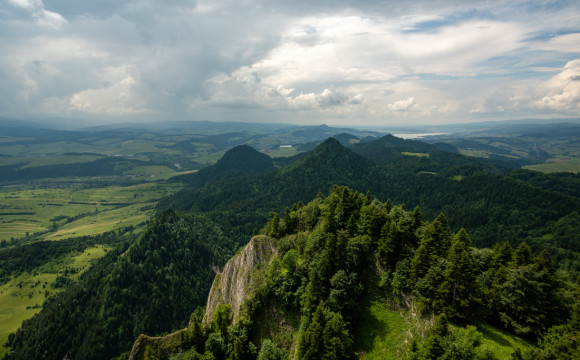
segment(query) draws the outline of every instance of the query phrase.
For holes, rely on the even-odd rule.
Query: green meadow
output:
[[[74,280],[90,267],[92,262],[104,255],[108,249],[103,246],[97,246],[80,253],[75,253],[56,259],[29,272],[21,275],[0,286],[0,358],[9,350],[4,347],[10,333],[16,331],[22,322],[40,311],[43,302],[50,296],[64,290],[64,288],[54,288],[56,278],[65,274],[69,278]]]
[[[539,171],[544,173],[561,172],[569,172],[580,173],[580,158],[569,158],[563,157],[561,158],[548,159],[546,163],[524,166],[522,167],[526,169]]]
[[[366,305],[361,316],[360,336],[356,336],[358,343],[354,345],[358,353],[359,359],[367,360],[400,359],[404,351],[409,349],[413,337],[424,334],[428,324],[424,317],[417,316],[413,308],[403,311],[393,309],[389,303],[375,300]],[[481,346],[490,350],[499,359],[508,359],[517,348],[525,350],[533,345],[519,338],[485,323],[477,323],[477,329],[482,335]],[[459,327],[453,324],[449,327],[451,332],[455,332]],[[370,336],[362,336],[362,334],[370,334]]]
[[[0,240],[9,240],[30,237],[35,234],[44,233],[46,238],[53,239],[100,233],[128,226],[135,226],[148,220],[154,213],[153,209],[158,200],[174,193],[181,189],[181,184],[170,182],[160,181],[144,183],[128,186],[113,185],[101,187],[90,187],[70,185],[59,187],[39,189],[26,189],[18,190],[14,188],[10,188],[0,191]]]

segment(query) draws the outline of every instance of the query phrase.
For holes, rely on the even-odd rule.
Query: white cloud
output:
[[[360,105],[363,101],[363,95],[359,93],[346,93],[332,87],[326,88],[319,92],[298,92],[293,88],[287,88],[280,84],[272,84],[263,81],[252,68],[246,67],[235,72],[230,76],[222,73],[208,81],[209,97],[206,103],[212,106],[224,106],[228,108],[237,108],[241,109],[258,108],[273,110],[299,111],[354,106]],[[201,106],[204,102],[197,99],[192,103],[196,106]]]
[[[543,85],[543,89],[547,94],[535,103],[539,108],[551,109],[561,111],[580,111],[580,58],[567,63],[562,72],[553,77]]]
[[[549,40],[550,41],[538,43],[533,45],[532,48],[540,50],[550,51],[567,52],[576,53],[580,53],[580,33],[571,33],[563,35],[554,37]]]
[[[29,11],[33,11],[38,10],[44,8],[44,4],[43,4],[42,0],[8,0],[12,5],[25,9]]]
[[[411,110],[417,107],[414,97],[407,98],[409,99],[397,101],[391,104],[387,105],[387,108],[392,111],[406,111]]]
[[[164,118],[229,120],[243,111],[250,118],[285,120],[302,117],[308,121],[360,121],[379,124],[387,112],[390,118],[403,118],[407,121],[462,121],[495,114],[515,116],[532,112],[577,114],[577,82],[572,81],[580,39],[578,31],[541,41],[554,34],[578,30],[580,6],[571,2],[545,7],[542,2],[530,7],[527,1],[474,1],[422,0],[413,2],[361,0],[286,0],[273,2],[261,0],[179,1],[129,0],[89,2],[62,0],[8,0],[9,6],[2,6],[0,13],[0,116],[10,115],[77,114],[113,119],[122,114],[158,114]]]
[[[51,112],[53,105],[57,106],[56,110],[61,110],[57,107],[64,105],[67,109],[68,114],[77,112],[93,114],[104,114],[116,116],[123,116],[135,114],[147,114],[153,112],[147,109],[147,105],[134,90],[138,84],[136,79],[131,75],[129,70],[123,67],[116,68],[109,68],[101,75],[103,86],[99,88],[89,89],[83,90],[75,93],[68,98],[68,103],[63,103],[56,99],[54,104],[49,99],[43,103],[43,107],[47,112]]]
[[[26,10],[31,13],[31,16],[35,21],[38,25],[49,27],[53,29],[58,29],[67,22],[65,18],[59,14],[55,12],[51,11],[45,9],[45,6],[42,0],[8,0],[13,6],[19,7]]]
[[[43,9],[41,10],[34,12],[32,16],[39,25],[45,26],[49,27],[53,29],[58,29],[68,22],[59,14],[54,12]]]

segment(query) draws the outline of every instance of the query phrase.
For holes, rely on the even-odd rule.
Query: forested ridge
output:
[[[578,286],[563,274],[557,273],[547,250],[535,254],[525,242],[514,249],[507,242],[490,248],[474,248],[464,228],[454,233],[449,229],[445,215],[440,214],[432,221],[425,221],[419,208],[407,212],[403,206],[377,200],[337,185],[328,197],[319,196],[306,205],[298,203],[286,210],[284,217],[274,214],[255,242],[272,242],[277,250],[271,258],[252,272],[253,282],[259,284],[243,305],[239,321],[234,322],[230,304],[220,303],[208,324],[201,321],[203,309],[193,313],[190,326],[179,334],[161,341],[141,342],[143,358],[208,359],[353,359],[366,351],[374,351],[363,346],[370,330],[363,314],[370,301],[378,301],[393,309],[415,308],[424,322],[434,315],[435,320],[422,329],[410,327],[402,342],[393,349],[403,359],[497,359],[496,348],[482,343],[483,335],[472,324],[478,321],[490,322],[516,335],[535,341],[541,339],[539,347],[524,350],[516,348],[510,356],[515,359],[574,358],[580,354],[576,340],[580,330],[578,323]]]
[[[151,348],[150,355],[169,356],[166,351],[182,352],[175,358],[204,358],[259,359],[282,358],[294,351],[297,358],[322,358],[316,354],[337,350],[323,358],[353,358],[363,345],[355,335],[361,331],[356,318],[371,295],[406,307],[410,297],[425,317],[437,314],[438,329],[425,330],[400,351],[410,358],[453,357],[458,344],[477,351],[480,337],[473,327],[450,332],[446,320],[460,327],[475,320],[488,322],[533,342],[540,341],[534,356],[550,356],[575,349],[578,326],[577,310],[572,306],[577,300],[577,281],[580,270],[580,205],[574,176],[543,175],[521,170],[511,172],[505,163],[491,163],[441,151],[438,147],[404,142],[404,148],[386,138],[364,143],[349,149],[330,138],[306,155],[294,158],[291,164],[275,170],[272,163],[247,147],[225,155],[222,164],[188,176],[192,187],[160,202],[159,214],[138,239],[126,236],[108,240],[115,248],[62,293],[54,296],[8,340],[12,350],[6,359],[47,358],[111,358],[129,350],[139,334],[164,334],[191,325],[178,344],[166,349]],[[220,267],[259,230],[274,241],[280,255],[261,270],[264,284],[247,304],[245,322],[229,325],[227,307],[222,307],[221,316],[207,329],[201,323],[200,310],[188,317],[197,306],[204,306],[216,267]],[[251,319],[263,319],[272,308],[289,315],[296,341],[260,337],[264,327]],[[25,258],[31,249],[1,250],[0,257],[8,250]],[[229,167],[227,163],[250,163],[256,159],[255,167]],[[494,358],[482,347],[479,358]],[[454,358],[474,358],[476,353],[464,354]],[[61,252],[56,245],[45,251]],[[454,280],[465,277],[469,282],[460,283]],[[9,272],[27,271],[16,267]],[[519,354],[528,358],[534,354]]]
[[[559,220],[569,216],[580,209],[580,198],[576,197],[573,189],[578,182],[576,175],[526,175],[532,171],[517,170],[513,173],[482,160],[439,151],[436,147],[429,145],[430,157],[407,156],[398,148],[393,146],[388,137],[361,144],[374,151],[356,153],[344,147],[332,138],[320,144],[316,149],[287,167],[263,175],[251,174],[210,182],[203,188],[187,189],[159,203],[161,208],[173,208],[188,211],[230,214],[234,217],[248,216],[247,226],[257,226],[266,219],[270,211],[282,212],[285,204],[310,201],[319,191],[326,192],[335,184],[341,184],[363,193],[369,191],[380,199],[389,199],[396,203],[404,203],[411,207],[420,206],[425,216],[434,217],[441,211],[447,215],[451,229],[467,228],[477,246],[492,246],[496,243],[508,241],[515,246],[525,240],[536,250],[547,248],[554,254],[559,251],[561,256],[574,256],[565,251],[573,249],[573,245],[568,241],[564,243],[552,238],[553,228]],[[393,153],[389,161],[377,159],[368,153],[380,154]],[[417,143],[406,140],[404,150],[421,150],[425,144],[412,148],[410,144]],[[573,232],[580,232],[580,226],[575,226]],[[553,241],[546,241],[547,234]]]
[[[214,276],[212,265],[222,264],[233,254],[230,241],[215,223],[202,217],[176,213],[170,210],[157,217],[144,234],[134,241],[127,239],[117,246],[88,271],[66,291],[51,298],[44,304],[41,312],[23,323],[22,327],[8,339],[13,351],[7,355],[7,359],[60,359],[64,357],[78,359],[98,359],[109,358],[130,348],[136,337],[142,333],[156,334],[185,327],[192,309],[205,304],[207,293]]]

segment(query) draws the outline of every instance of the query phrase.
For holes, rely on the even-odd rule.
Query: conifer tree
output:
[[[473,298],[475,291],[475,279],[473,259],[469,251],[470,239],[465,229],[462,229],[454,236],[452,245],[447,256],[446,268],[443,275],[444,279],[437,292],[438,294],[439,307],[449,316],[453,318],[458,317],[463,317],[472,304]]]
[[[270,215],[271,219],[270,224],[270,236],[275,237],[280,237],[280,218],[278,214],[271,211]]]
[[[524,242],[517,247],[518,248],[514,251],[513,256],[512,266],[517,267],[524,266],[532,263],[533,259],[533,255],[530,247]]]
[[[421,243],[417,249],[415,250],[415,254],[411,262],[411,266],[409,271],[411,283],[412,285],[416,284],[418,280],[425,276],[427,272],[431,266],[433,256],[432,250],[428,244]]]
[[[440,213],[436,218],[430,225],[428,232],[428,236],[431,236],[433,238],[435,253],[439,256],[446,256],[447,252],[451,245],[452,236],[449,228],[447,219],[443,213]]]
[[[426,232],[420,241],[419,246],[415,251],[415,255],[411,263],[410,275],[412,283],[415,283],[426,274],[431,266],[436,262],[438,258],[445,257],[450,246],[451,242],[451,233],[448,226],[447,220],[441,212],[434,221],[427,227]]]
[[[323,340],[321,335],[324,329],[324,307],[322,303],[320,303],[313,315],[309,325],[300,338],[297,349],[297,359],[305,360],[318,359],[324,348]]]

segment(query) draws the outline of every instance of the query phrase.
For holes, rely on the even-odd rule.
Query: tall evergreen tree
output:
[[[462,229],[454,236],[452,245],[447,256],[446,268],[443,275],[444,279],[437,292],[438,294],[439,307],[451,318],[464,317],[472,304],[474,295],[476,292],[474,266],[473,260],[469,250],[469,246],[471,242],[465,229]]]

